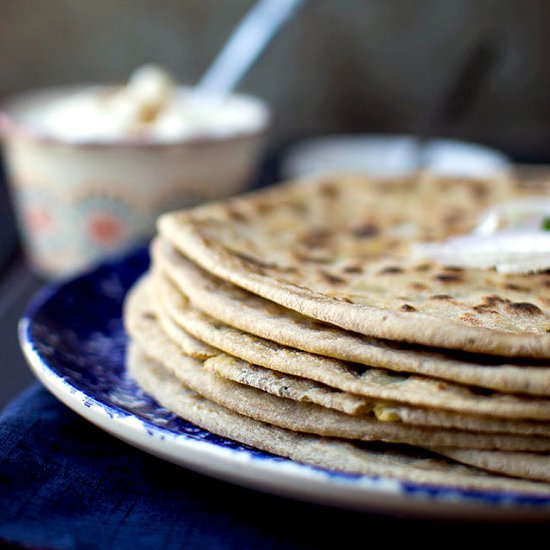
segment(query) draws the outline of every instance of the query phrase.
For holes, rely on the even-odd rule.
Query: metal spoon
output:
[[[238,25],[221,51],[195,88],[195,93],[205,93],[222,96],[227,94],[233,89],[255,61],[285,21],[287,21],[304,0],[260,0],[245,16]]]

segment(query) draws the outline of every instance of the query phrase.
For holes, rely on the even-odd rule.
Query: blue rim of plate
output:
[[[210,433],[180,418],[161,406],[138,387],[126,374],[124,363],[127,340],[122,321],[123,300],[128,289],[149,268],[149,256],[147,246],[107,261],[89,271],[47,284],[30,301],[19,323],[20,344],[30,366],[43,382],[47,379],[63,386],[66,392],[85,406],[100,412],[115,423],[131,417],[138,421],[133,427],[157,437],[157,441],[173,438],[190,443],[194,442],[208,451],[221,451],[239,463],[244,458],[249,463],[263,461],[282,471],[290,465],[304,473],[330,482],[347,484],[361,481],[367,487],[385,492],[443,502],[459,502],[483,507],[529,509],[535,512],[550,511],[550,496],[531,495],[507,491],[467,490],[449,486],[436,486],[392,479],[339,472],[301,464]],[[66,404],[73,408],[71,402],[65,400]]]

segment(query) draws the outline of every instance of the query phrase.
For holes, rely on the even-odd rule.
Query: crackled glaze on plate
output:
[[[139,388],[125,373],[125,353],[127,340],[122,321],[122,305],[127,290],[149,266],[147,250],[142,249],[74,278],[49,285],[35,296],[20,323],[20,341],[26,356],[35,374],[54,395],[79,414],[121,439],[150,453],[175,463],[227,481],[289,497],[342,507],[412,516],[478,518],[550,518],[550,497],[536,497],[507,493],[461,490],[451,487],[435,487],[381,478],[340,473],[302,465],[215,435],[185,421],[159,405]]]

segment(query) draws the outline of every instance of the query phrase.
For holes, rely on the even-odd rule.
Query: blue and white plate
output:
[[[117,437],[145,451],[177,464],[215,477],[279,495],[341,507],[414,516],[480,518],[550,517],[550,497],[535,497],[507,492],[467,491],[451,487],[435,487],[388,479],[338,473],[302,465],[217,436],[179,418],[159,405],[136,386],[125,371],[125,352],[127,340],[122,323],[122,305],[126,291],[148,267],[149,259],[145,249],[106,264],[86,274],[48,286],[34,298],[20,324],[20,339],[25,354],[35,374],[52,393],[80,415]]]

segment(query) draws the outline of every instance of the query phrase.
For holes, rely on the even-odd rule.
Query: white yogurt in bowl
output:
[[[7,104],[4,114],[4,125],[30,130],[45,137],[78,143],[152,142],[171,143],[198,138],[216,138],[223,139],[264,130],[268,126],[270,115],[266,103],[258,98],[242,94],[232,94],[222,97],[214,95],[197,93],[192,87],[177,85],[169,74],[159,67],[144,66],[133,73],[126,85],[90,85],[46,90],[23,95]]]

